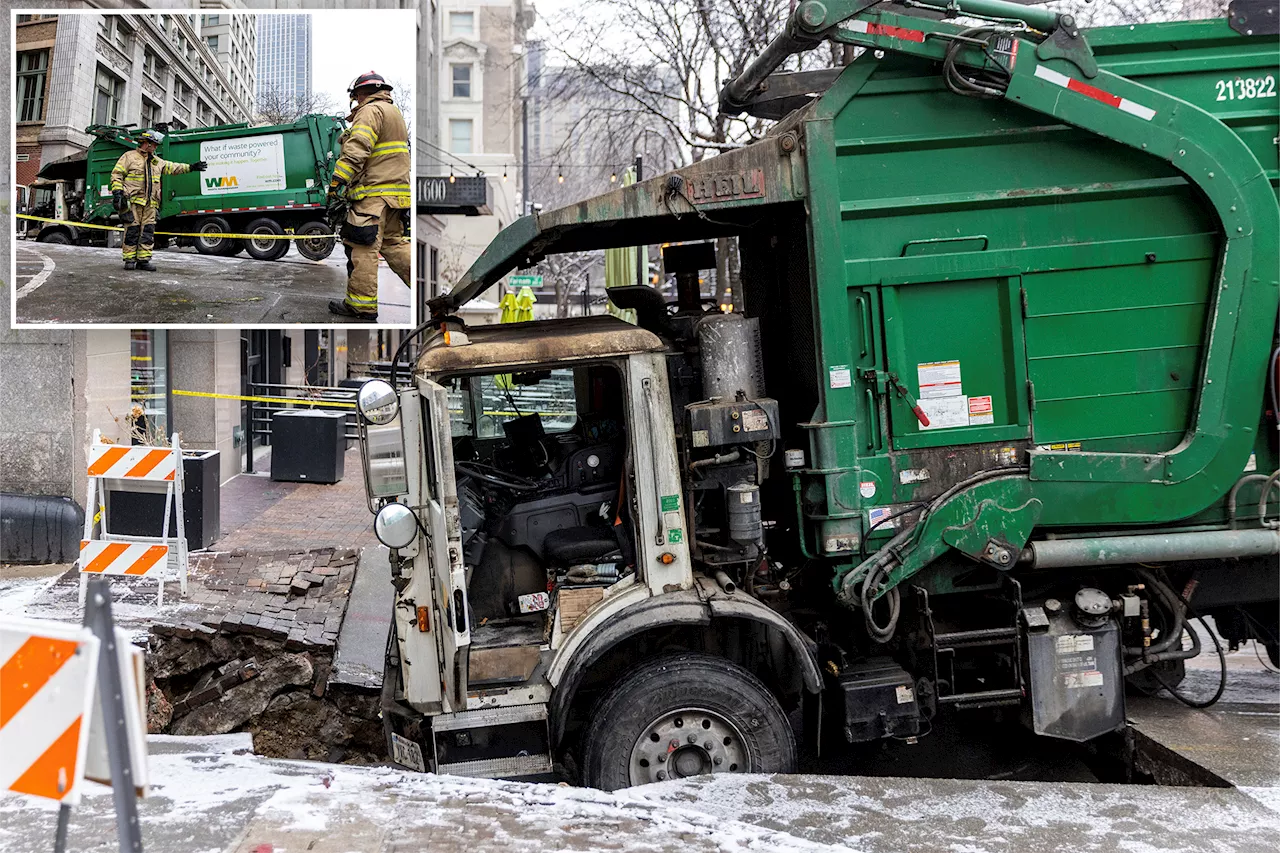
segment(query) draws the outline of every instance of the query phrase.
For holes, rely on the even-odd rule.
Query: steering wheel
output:
[[[532,480],[512,474],[494,466],[472,461],[461,461],[455,463],[455,469],[468,476],[473,477],[492,486],[503,488],[518,492],[527,492],[534,491],[538,488],[538,484]]]

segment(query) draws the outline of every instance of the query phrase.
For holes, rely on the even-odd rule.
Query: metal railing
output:
[[[346,439],[353,440],[358,438],[355,403],[358,388],[304,385],[286,385],[266,383],[250,383],[247,396],[269,399],[273,402],[246,401],[247,415],[252,434],[263,438],[263,444],[270,444],[271,420],[276,412],[294,409],[311,409],[340,412],[346,416],[344,434]],[[287,399],[296,399],[298,403],[276,402]]]

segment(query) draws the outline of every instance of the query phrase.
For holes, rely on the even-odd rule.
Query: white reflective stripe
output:
[[[169,546],[149,543],[127,543],[99,540],[83,542],[78,563],[80,572],[94,574],[144,576],[156,572],[163,572],[172,550]]]
[[[1126,99],[1122,98],[1120,102],[1119,109],[1148,121],[1149,121],[1156,115],[1156,111]]]
[[[1041,64],[1036,66],[1034,73],[1035,76],[1048,81],[1065,88],[1069,87],[1070,78]]]
[[[0,790],[6,791],[33,766],[50,747],[78,718],[82,718],[77,749],[77,762],[67,779],[69,797],[64,796],[62,801],[74,805],[78,796],[78,783],[82,771],[89,729],[89,714],[96,681],[97,641],[87,629],[80,629],[69,635],[66,630],[39,629],[32,631],[6,626],[0,630],[0,661],[7,662],[31,636],[47,636],[61,640],[72,640],[81,644],[78,653],[65,662],[0,730]]]
[[[866,34],[869,30],[869,25],[866,21],[860,20],[853,20],[842,23],[842,27],[853,31]]]

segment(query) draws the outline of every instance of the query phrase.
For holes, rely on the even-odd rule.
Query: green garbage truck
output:
[[[207,161],[207,172],[165,177],[156,230],[185,236],[157,238],[196,248],[201,254],[230,256],[242,251],[258,260],[276,260],[287,254],[293,242],[301,255],[313,261],[330,256],[336,242],[325,220],[325,193],[340,150],[339,138],[346,126],[341,118],[314,113],[284,125],[252,126],[244,123],[200,128],[167,129],[156,156],[181,162]],[[27,236],[45,242],[105,244],[108,231],[75,225],[120,225],[109,188],[111,170],[123,151],[136,146],[132,127],[93,125],[85,130],[95,138],[85,153],[45,165],[32,186],[32,214],[59,222],[27,221]],[[271,239],[289,233],[305,238],[296,240]],[[227,234],[253,235],[245,239]]]
[[[1280,560],[1277,303],[1280,284],[1276,7],[1237,1],[1226,19],[1080,30],[1069,14],[998,0],[801,1],[782,33],[721,95],[723,110],[779,119],[760,141],[598,197],[512,222],[450,292],[431,301],[414,367],[360,389],[366,485],[376,533],[390,549],[395,602],[382,704],[392,758],[407,767],[484,776],[529,776],[557,769],[585,784],[609,789],[703,773],[793,771],[799,744],[826,751],[887,738],[916,741],[969,715],[992,715],[1050,738],[1118,745],[1124,740],[1126,687],[1165,688],[1189,701],[1212,700],[1213,684],[1184,682],[1186,659],[1215,651],[1201,620],[1211,616],[1224,647],[1254,640],[1276,664]],[[455,312],[508,274],[551,254],[663,242],[677,301],[646,285],[611,289],[613,303],[636,311],[635,326],[608,315],[468,328]],[[714,238],[730,236],[741,246],[742,302],[730,314],[702,299],[697,279],[716,266]],[[863,49],[846,68],[778,74],[787,58],[830,42]]]

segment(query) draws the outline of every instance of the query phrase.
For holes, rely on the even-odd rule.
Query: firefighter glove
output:
[[[120,212],[120,220],[125,223],[134,223],[134,215],[131,209],[127,209],[127,204],[126,209]]]
[[[113,193],[113,207],[118,212],[122,212],[126,210],[128,205],[123,190],[115,190]]]
[[[208,164],[201,159],[190,165],[191,171],[200,172],[207,170]]]

